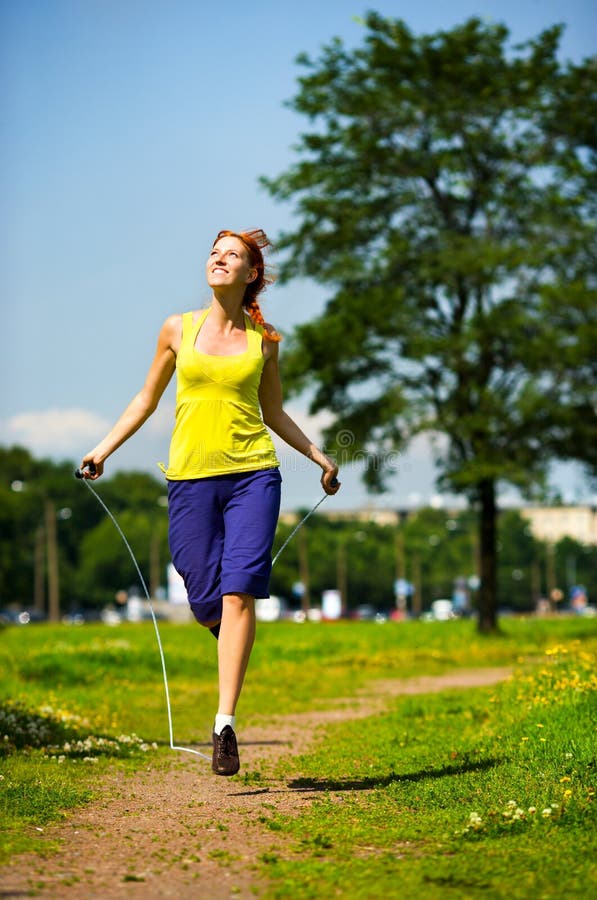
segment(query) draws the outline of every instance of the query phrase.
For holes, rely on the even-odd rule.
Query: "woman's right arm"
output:
[[[177,352],[180,344],[182,324],[180,315],[173,315],[166,320],[159,334],[156,352],[141,391],[135,396],[110,431],[97,446],[83,457],[81,468],[84,477],[94,480],[102,475],[105,461],[111,454],[139,429],[155,410],[164,391],[170,381],[175,370]],[[91,463],[94,469],[88,469]]]

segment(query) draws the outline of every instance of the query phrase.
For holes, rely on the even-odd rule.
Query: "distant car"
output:
[[[0,612],[0,624],[6,624],[27,625],[42,622],[46,620],[45,614],[35,609],[23,609],[19,610],[11,609],[7,609]]]
[[[17,613],[13,610],[3,609],[5,610],[0,610],[0,624],[3,625],[18,624],[18,620]]]
[[[369,604],[362,604],[355,609],[350,615],[351,618],[360,621],[370,621],[374,620],[376,613],[375,608]]]
[[[122,620],[122,616],[116,611],[109,608],[107,608],[101,611],[101,621],[105,624],[111,626],[115,626],[121,624]]]
[[[298,624],[303,624],[307,619],[307,615],[304,610],[295,610],[290,613],[290,620]]]
[[[273,594],[266,598],[257,598],[255,602],[256,617],[259,622],[272,622],[277,621],[283,616],[286,606],[285,600]]]
[[[62,623],[70,625],[83,625],[85,622],[85,618],[82,612],[72,612],[74,613],[65,614],[62,618]]]
[[[451,600],[442,598],[432,602],[430,611],[421,615],[421,620],[426,621],[448,621],[457,618],[456,614],[454,612],[453,604]]]

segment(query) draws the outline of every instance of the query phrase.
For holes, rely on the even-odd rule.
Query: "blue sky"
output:
[[[22,443],[37,455],[78,460],[105,432],[142,384],[161,324],[169,313],[202,306],[208,298],[203,279],[204,260],[213,235],[221,228],[264,227],[273,237],[289,223],[291,208],[274,202],[258,185],[259,175],[277,175],[293,162],[293,146],[307,123],[283,106],[296,92],[298,53],[314,54],[335,35],[352,45],[362,42],[363,29],[354,19],[370,8],[405,21],[417,33],[449,28],[476,14],[507,25],[518,42],[559,21],[566,24],[561,56],[575,60],[596,53],[597,7],[593,0],[513,0],[360,3],[356,0],[319,0],[210,3],[187,0],[0,0],[0,54],[2,210],[0,214],[1,369],[0,444]],[[155,462],[166,459],[174,405],[173,384],[153,418],[109,461],[107,471],[133,467],[158,473]],[[428,499],[434,492],[432,455],[428,442],[420,440],[398,462],[392,492],[376,503],[395,507]],[[320,286],[299,281],[270,289],[263,306],[268,318],[284,331],[320,312],[326,295]],[[283,453],[284,507],[293,508],[319,496],[317,470],[290,451]],[[589,488],[576,468],[558,466],[553,477],[569,500],[589,500]],[[352,508],[368,501],[355,473],[344,472],[337,507]],[[287,407],[315,438],[321,421],[308,421],[301,400],[292,400]]]

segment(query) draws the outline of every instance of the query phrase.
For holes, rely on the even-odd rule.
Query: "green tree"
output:
[[[52,596],[54,603],[51,611],[55,617],[59,612],[60,600],[65,607],[74,601],[73,568],[78,557],[78,538],[88,523],[94,523],[97,516],[90,497],[83,496],[73,477],[74,467],[72,463],[58,463],[45,459],[35,459],[22,447],[0,448],[0,604],[39,608],[40,613],[46,609],[46,595]]]
[[[346,593],[346,610],[349,614],[361,605],[370,605],[379,610],[389,610],[395,606],[394,583],[397,576],[416,583],[422,610],[428,609],[433,600],[443,597],[451,597],[457,580],[467,581],[476,571],[476,542],[469,513],[451,516],[442,510],[423,509],[412,513],[398,526],[365,522],[354,519],[337,521],[325,515],[315,515],[301,531],[307,561],[312,605],[318,605],[323,591],[329,588],[339,588]],[[272,592],[291,599],[293,586],[301,579],[301,564],[299,542],[296,538],[284,551],[272,572]],[[274,553],[284,543],[292,526],[281,524],[277,531]]]
[[[554,562],[556,585],[564,591],[566,604],[570,603],[572,590],[578,586],[584,586],[589,602],[594,606],[597,599],[597,547],[583,544],[569,537],[564,537],[555,545],[555,557]]]
[[[98,605],[113,600],[115,590],[135,584],[139,580],[125,546],[100,504],[83,483],[74,477],[75,464],[35,458],[23,447],[0,448],[0,607],[34,607],[55,617],[70,608]],[[125,533],[135,552],[139,552],[143,574],[149,588],[164,582],[164,568],[169,557],[164,483],[145,472],[118,473],[94,487],[113,514],[127,526]],[[109,560],[110,553],[115,557],[113,565]]]
[[[533,583],[535,560],[538,554],[538,545],[531,532],[528,522],[515,510],[507,510],[500,513],[498,523],[498,554],[499,558],[498,577],[498,605],[519,611],[529,611],[535,609],[541,585]]]
[[[169,558],[167,527],[167,498],[165,483],[146,472],[118,472],[93,486],[95,490],[117,521],[140,567],[146,587],[152,592],[165,581],[165,568]],[[97,501],[81,482],[76,482],[79,491],[91,498],[99,515],[93,526],[80,534],[79,557],[75,583],[81,606],[101,606],[113,601],[116,592],[134,586],[143,594],[139,576],[125,544],[113,523]]]
[[[389,609],[393,603],[393,584],[395,567],[394,548],[394,529],[372,523],[364,523],[356,520],[335,521],[321,515],[314,515],[285,549],[272,572],[272,591],[292,600],[294,586],[308,576],[311,606],[320,605],[322,591],[337,587],[344,594],[345,610],[348,614],[360,605],[368,604],[378,609]],[[281,547],[291,531],[291,526],[280,524],[277,530],[274,553]],[[301,601],[294,595],[294,605]]]
[[[410,606],[415,612],[427,609],[435,599],[452,597],[457,578],[467,583],[471,575],[476,575],[477,562],[476,545],[467,513],[453,517],[440,510],[425,508],[409,515],[403,526],[404,569],[403,576],[413,584],[416,590]],[[420,608],[416,609],[418,596]]]
[[[440,487],[466,494],[479,511],[480,585],[478,605],[480,631],[497,628],[497,490],[500,481],[512,483],[527,495],[544,491],[549,463],[555,458],[578,459],[594,469],[597,462],[594,395],[597,324],[595,316],[597,68],[594,60],[562,64],[557,57],[562,28],[554,26],[519,48],[510,48],[508,28],[472,19],[450,31],[416,37],[404,23],[369,13],[363,46],[347,50],[339,39],[323,48],[320,59],[298,58],[305,71],[291,107],[311,122],[298,147],[299,161],[278,178],[261,180],[275,198],[296,203],[297,228],[281,235],[277,245],[286,252],[280,278],[310,277],[330,287],[331,295],[321,316],[297,328],[284,357],[284,377],[292,391],[312,390],[311,412],[329,408],[336,418],[324,437],[341,462],[366,458],[366,481],[372,490],[383,490],[387,453],[401,448],[417,433],[441,433],[447,446],[438,458]]]
[[[107,517],[92,530],[85,535],[81,542],[81,554],[77,574],[77,585],[81,605],[87,607],[99,607],[113,603],[117,592],[135,587],[140,596],[144,596],[143,586],[127,549],[111,520]],[[167,547],[167,517],[141,511],[137,507],[121,511],[117,519],[135,556],[148,591],[152,586],[151,560],[152,552],[156,552],[159,563],[159,576],[163,584],[165,565],[169,558]]]

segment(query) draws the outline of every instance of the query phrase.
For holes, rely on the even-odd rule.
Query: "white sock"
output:
[[[214,732],[219,735],[224,727],[228,725],[234,730],[235,726],[235,715],[228,715],[217,713],[215,719]]]

